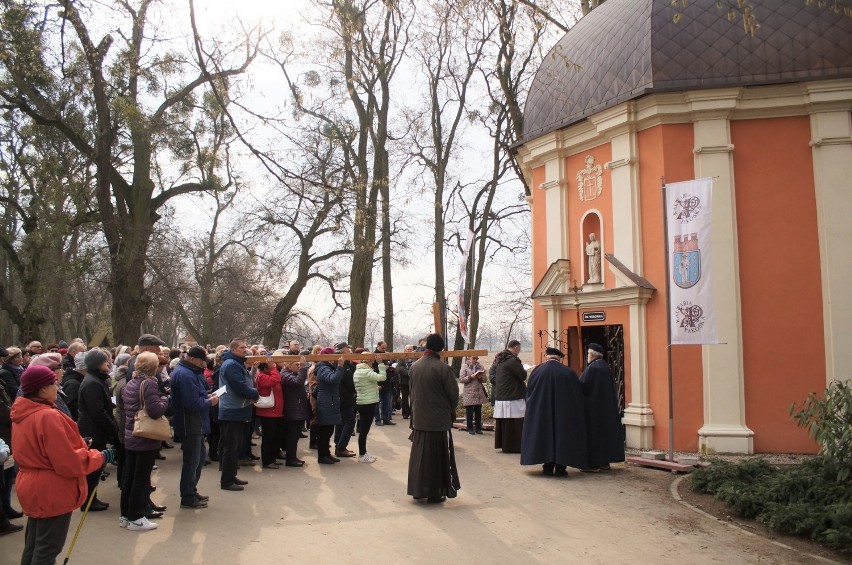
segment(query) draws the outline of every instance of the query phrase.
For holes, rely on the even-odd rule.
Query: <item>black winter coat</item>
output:
[[[78,372],[72,368],[64,374],[61,383],[63,393],[65,394],[67,407],[71,413],[72,420],[78,421],[79,416],[78,405],[79,389],[84,378],[83,374]]]
[[[353,362],[347,360],[344,364],[344,373],[339,385],[340,403],[341,408],[345,408],[354,406],[356,402],[356,391],[354,383],[354,374],[356,366]]]
[[[305,387],[305,383],[307,379],[307,367],[300,369],[298,373],[294,373],[285,368],[281,372],[281,376],[282,388],[284,392],[284,419],[288,421],[296,421],[305,420],[309,418],[311,414],[310,406]]]
[[[14,395],[9,393],[7,389],[4,381],[0,380],[0,436],[9,446],[12,450],[11,431],[11,419],[10,417],[11,407],[15,399]]]
[[[78,426],[80,433],[83,437],[92,437],[92,449],[103,449],[107,443],[118,444],[118,426],[114,417],[114,409],[108,385],[109,375],[105,373],[95,372],[89,372],[83,380],[79,388],[78,405]]]
[[[525,383],[527,375],[519,358],[509,350],[505,350],[496,357],[496,387],[495,400],[500,401],[517,400],[526,398],[526,388]]]

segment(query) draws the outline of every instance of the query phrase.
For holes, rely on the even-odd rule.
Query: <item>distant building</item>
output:
[[[584,342],[601,342],[620,377],[627,445],[638,448],[665,448],[668,443],[668,410],[665,272],[661,179],[672,182],[713,176],[713,286],[721,345],[673,347],[675,446],[678,450],[733,452],[814,452],[818,446],[789,418],[789,407],[832,380],[852,377],[852,117],[852,18],[805,2],[751,0],[761,24],[754,37],[716,8],[715,0],[690,1],[681,21],[675,24],[670,0],[609,0],[575,25],[545,58],[533,82],[525,107],[524,137],[516,150],[531,189],[535,359],[549,342],[569,351],[573,367],[580,369],[578,316]],[[693,241],[682,239],[682,276],[688,276],[687,254]],[[596,234],[600,267],[595,267],[591,233]]]

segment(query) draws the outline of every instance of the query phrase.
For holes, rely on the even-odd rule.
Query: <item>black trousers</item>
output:
[[[28,518],[25,534],[25,545],[21,560],[21,565],[54,565],[57,557],[63,549],[71,521],[72,513],[68,513],[57,516],[46,518]]]
[[[88,497],[98,484],[102,473],[102,469],[99,469],[86,476],[87,486],[87,500],[80,509],[85,509],[85,505],[88,501]],[[93,441],[89,447],[91,449],[103,450],[107,448],[106,442],[99,442]]]
[[[252,434],[254,430],[253,420],[243,423],[242,434],[240,443],[239,456],[239,460],[249,459],[249,455],[252,453],[251,448],[252,438]]]
[[[123,474],[123,483],[121,491],[121,500],[120,505],[121,515],[134,522],[144,516],[148,507],[151,487],[150,479],[158,449],[146,451],[125,450],[125,468]]]
[[[317,436],[318,456],[318,460],[331,455],[330,450],[330,443],[334,430],[334,425],[317,425]]]
[[[285,423],[282,417],[260,417],[262,429],[261,444],[261,461],[262,465],[268,465],[274,462],[280,453],[281,439],[284,433],[285,427]]]
[[[285,422],[285,426],[286,430],[284,434],[284,450],[286,453],[286,463],[293,463],[298,460],[297,453],[299,438],[300,440],[304,424],[304,420],[290,420]]]
[[[465,406],[466,413],[467,429],[469,431],[482,431],[482,405],[480,404],[476,405]]]
[[[359,451],[359,455],[364,455],[366,452],[366,446],[367,436],[371,428],[376,407],[378,403],[372,403],[374,404],[359,405],[357,406],[359,417],[358,441]]]
[[[409,387],[405,386],[400,388],[401,392],[401,412],[404,418],[410,417],[411,413],[409,397]]]
[[[221,472],[220,485],[224,487],[232,486],[237,475],[239,464],[240,448],[246,429],[251,430],[247,422],[220,421],[220,442],[219,446],[220,468]]]
[[[125,468],[125,460],[126,456],[125,453],[124,444],[120,442],[114,445],[116,453],[115,461],[117,465],[116,476],[119,489],[123,486],[123,475]]]

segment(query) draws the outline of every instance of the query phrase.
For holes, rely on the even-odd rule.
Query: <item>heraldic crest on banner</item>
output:
[[[703,310],[700,306],[688,301],[683,301],[675,307],[676,320],[677,326],[680,330],[688,334],[692,334],[698,332],[703,326],[705,322],[705,315]]]
[[[585,157],[585,168],[578,171],[577,176],[579,196],[581,201],[586,201],[595,199],[602,193],[603,187],[602,169],[601,165],[594,165],[595,158],[591,155]]]
[[[673,279],[676,285],[681,288],[687,289],[698,283],[701,277],[701,260],[700,249],[698,243],[698,235],[694,233],[674,236],[674,241],[672,258],[673,272]]]

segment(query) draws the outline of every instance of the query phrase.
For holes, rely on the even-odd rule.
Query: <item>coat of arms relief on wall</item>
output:
[[[603,186],[602,169],[601,165],[594,165],[595,158],[591,155],[585,157],[585,163],[586,167],[577,172],[577,177],[579,196],[581,201],[588,201],[597,198],[602,192]]]

